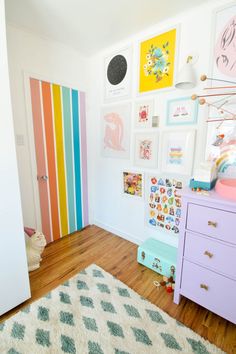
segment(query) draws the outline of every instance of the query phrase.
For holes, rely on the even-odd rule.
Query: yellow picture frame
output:
[[[159,34],[140,43],[140,54],[139,77],[139,93],[143,93],[156,90],[163,89],[171,88],[174,84],[176,64],[177,40],[177,27],[174,27],[165,32]]]

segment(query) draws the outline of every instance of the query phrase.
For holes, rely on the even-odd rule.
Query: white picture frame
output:
[[[103,157],[126,159],[130,159],[130,131],[131,105],[129,102],[120,104],[103,106],[101,110],[101,153]]]
[[[158,132],[136,132],[134,135],[134,165],[149,168],[157,168],[158,164],[158,156],[159,136]]]
[[[124,99],[128,99],[131,94],[131,89],[132,55],[132,47],[126,47],[105,57],[104,62],[104,101],[107,103],[111,102],[115,100]]]
[[[192,172],[193,161],[195,144],[195,140],[196,130],[169,130],[163,131],[162,136],[162,158],[161,167],[162,173],[175,174],[188,175],[190,176]]]

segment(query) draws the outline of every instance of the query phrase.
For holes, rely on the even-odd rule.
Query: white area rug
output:
[[[5,322],[0,324],[0,353],[17,354],[54,354],[58,353],[103,354],[144,354],[193,353],[197,354],[222,353],[218,348],[206,341],[198,335],[175,320],[161,310],[144,299],[124,284],[94,264],[87,268],[45,296],[24,309]]]

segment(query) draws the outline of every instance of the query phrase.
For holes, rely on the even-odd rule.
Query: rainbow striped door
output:
[[[74,89],[43,81],[34,78],[30,78],[30,88],[36,160],[39,197],[41,214],[42,230],[46,237],[48,243],[71,233],[81,229],[88,224],[88,204],[87,183],[86,130],[85,101],[85,94]]]

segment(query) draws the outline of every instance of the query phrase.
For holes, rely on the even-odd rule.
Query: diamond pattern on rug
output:
[[[38,309],[38,319],[42,321],[49,321],[49,309],[41,306],[39,306]]]
[[[11,335],[14,339],[15,338],[23,340],[24,338],[25,330],[25,326],[20,324],[16,322],[13,325],[11,333]]]
[[[97,323],[96,325],[96,320],[92,318],[90,318],[83,316],[83,321],[85,326],[88,330],[92,330],[93,331],[98,332]]]
[[[88,344],[89,354],[104,354],[104,353],[101,348],[99,344],[98,343],[89,341]]]
[[[160,333],[161,336],[164,340],[166,347],[177,350],[182,351],[182,349],[176,340],[173,335],[166,333]]]
[[[102,308],[105,312],[116,313],[116,311],[112,303],[104,301],[101,301],[101,306]]]
[[[127,312],[129,316],[137,318],[141,318],[141,317],[137,309],[137,308],[134,307],[134,306],[126,304],[124,304],[124,307]]]
[[[111,335],[120,337],[124,338],[124,335],[122,327],[118,324],[110,321],[107,321],[107,325],[109,329]]]
[[[76,352],[75,344],[74,340],[70,337],[63,335],[61,335],[61,345],[62,345],[61,347],[62,351],[66,353],[75,354]]]
[[[161,315],[158,311],[154,311],[146,309],[146,311],[150,317],[152,321],[156,322],[157,323],[166,324],[166,323]]]
[[[74,318],[72,313],[68,312],[60,311],[60,321],[65,324],[72,326],[75,326],[74,322]]]
[[[88,286],[87,285],[84,281],[78,280],[77,284],[77,288],[80,290],[83,290],[81,289],[85,290],[89,290]]]
[[[42,329],[37,329],[36,332],[36,343],[40,345],[41,346],[46,347],[50,347],[51,345],[50,339],[50,335],[49,331],[46,331]]]
[[[210,354],[206,348],[201,341],[198,340],[197,342],[196,340],[189,338],[187,338],[187,340],[190,344],[192,348],[193,352],[193,353],[200,354]]]
[[[169,316],[160,309],[141,297],[131,289],[111,275],[95,265],[91,265],[84,271],[79,273],[37,301],[26,307],[0,325],[0,353],[7,354],[52,354],[56,353],[83,354],[172,354],[176,353],[187,354],[223,354],[220,350]]]
[[[107,285],[102,283],[98,283],[96,284],[98,289],[98,291],[99,289],[101,293],[105,293],[110,294],[110,291]]]
[[[132,327],[133,332],[135,336],[137,342],[140,342],[147,345],[152,345],[152,342],[148,336],[145,330],[136,328],[134,327]]]

